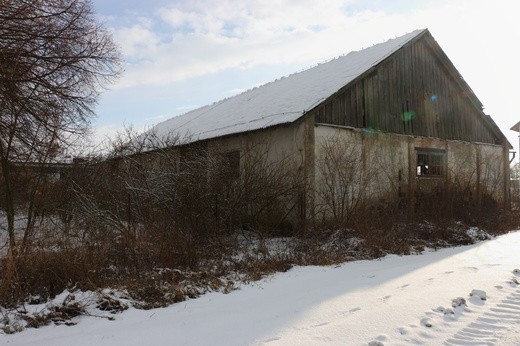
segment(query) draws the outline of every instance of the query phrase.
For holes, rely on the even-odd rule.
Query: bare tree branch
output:
[[[90,0],[0,0],[0,168],[2,172],[2,184],[5,190],[10,246],[15,249],[16,243],[13,226],[14,214],[13,193],[11,181],[13,163],[36,162],[44,163],[54,158],[69,145],[70,134],[81,135],[86,133],[100,92],[110,84],[121,72],[120,54],[110,35],[95,19]]]

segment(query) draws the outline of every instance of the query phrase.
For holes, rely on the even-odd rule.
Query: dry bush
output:
[[[86,289],[91,289],[102,286],[108,282],[103,279],[103,275],[96,272],[96,268],[107,267],[107,263],[102,263],[106,260],[100,254],[83,249],[54,251],[40,251],[13,259],[12,257],[3,258],[0,264],[2,275],[0,283],[0,306],[12,306],[22,303],[31,296],[39,296],[44,301],[48,298],[53,297],[64,290],[77,284]]]
[[[301,202],[301,193],[303,186],[302,177],[296,168],[292,157],[282,154],[275,159],[270,158],[271,148],[270,143],[256,143],[248,147],[241,153],[242,157],[239,177],[230,179],[229,173],[217,165],[215,169],[217,181],[211,185],[217,188],[215,195],[220,196],[221,202],[218,207],[225,213],[219,213],[225,215],[223,221],[228,230],[241,229],[249,229],[269,235],[278,234],[292,235],[297,221],[303,216],[298,214],[298,207]]]
[[[176,148],[156,138],[130,136],[121,139],[115,144],[113,153],[108,159],[92,158],[70,169],[52,189],[62,192],[61,197],[48,200],[45,204],[50,207],[46,215],[55,221],[44,246],[37,246],[37,237],[29,237],[24,252],[15,258],[10,270],[8,260],[3,262],[4,276],[0,284],[0,299],[4,304],[23,301],[28,295],[37,294],[43,297],[51,297],[71,285],[84,288],[101,287],[112,284],[130,286],[138,299],[162,296],[161,301],[175,301],[191,294],[178,289],[178,277],[167,279],[150,274],[158,268],[175,268],[186,272],[205,273],[211,266],[213,274],[207,278],[199,277],[195,280],[201,285],[226,286],[212,283],[217,278],[235,270],[259,273],[271,272],[275,268],[287,268],[287,259],[265,259],[252,261],[253,265],[223,264],[237,252],[238,246],[231,236],[238,229],[250,229],[260,234],[273,234],[286,227],[289,231],[296,214],[296,206],[299,201],[301,186],[291,158],[283,157],[276,161],[269,159],[269,144],[254,144],[243,154],[239,177],[233,176],[228,163],[223,155],[209,155],[204,143],[186,147]]]
[[[496,200],[503,182],[501,167],[497,162],[491,161],[485,152],[480,153],[478,173],[474,162],[466,157],[460,162],[450,165],[449,180],[431,180],[432,186],[428,189],[417,188],[411,199],[405,201],[403,192],[408,189],[408,182],[402,178],[402,172],[390,172],[387,167],[396,167],[391,161],[398,155],[393,151],[391,143],[387,146],[373,145],[370,139],[366,140],[362,138],[362,148],[338,137],[331,137],[323,142],[317,164],[317,205],[316,209],[321,218],[318,228],[338,229],[344,226],[355,230],[355,235],[365,240],[362,246],[374,256],[389,253],[408,253],[421,248],[425,242],[453,244],[463,244],[471,241],[455,226],[459,221],[464,225],[477,226],[490,230],[495,230],[509,220]]]
[[[347,227],[368,232],[376,228],[389,228],[395,223],[401,221],[403,205],[400,200],[402,194],[398,171],[395,175],[388,171],[390,155],[386,152],[391,149],[371,145],[368,141],[358,145],[354,145],[347,140],[334,136],[324,140],[320,149],[320,155],[317,161],[317,178],[315,191],[316,197],[316,213],[319,218],[319,227],[334,229]]]
[[[492,196],[485,193],[481,194],[480,198],[477,198],[466,189],[460,190],[458,186],[451,184],[447,184],[429,192],[425,193],[417,192],[416,197],[415,216],[417,221],[425,220],[439,225],[448,224],[454,221],[460,221],[468,225],[485,227],[487,229],[492,229],[492,224],[501,214],[505,212],[500,204]]]
[[[358,209],[365,197],[367,187],[370,183],[369,178],[365,173],[361,156],[361,152],[359,148],[335,137],[332,137],[325,140],[321,148],[321,153],[317,167],[319,179],[316,190],[317,200],[317,214],[321,216],[322,222],[330,220],[333,228],[344,226]]]
[[[30,233],[23,253],[15,257],[5,257],[1,262],[0,305],[15,305],[35,294],[47,299],[71,286],[86,289],[105,287],[126,287],[143,308],[162,306],[213,290],[229,291],[237,280],[255,280],[269,273],[288,270],[294,265],[328,265],[354,259],[379,257],[387,253],[404,254],[419,250],[428,242],[439,245],[464,243],[467,239],[453,224],[454,219],[474,226],[488,215],[479,211],[483,204],[491,214],[497,206],[485,197],[478,201],[463,193],[457,184],[415,197],[415,223],[406,224],[408,208],[402,205],[399,180],[383,168],[389,166],[378,152],[361,151],[334,140],[327,142],[317,169],[323,180],[319,191],[309,191],[293,157],[271,153],[270,143],[256,143],[241,152],[240,173],[236,176],[225,153],[210,153],[206,144],[171,147],[178,139],[166,142],[154,137],[135,137],[130,134],[114,144],[112,154],[107,158],[93,158],[75,166],[59,181],[48,186],[46,191],[60,191],[59,195],[49,194],[43,205],[46,209],[46,217],[55,221],[45,233],[45,244],[39,247],[37,232]],[[300,208],[305,199],[302,195],[314,192],[317,196],[316,213],[322,216],[313,229],[296,229]],[[290,237],[291,241],[284,251],[271,251],[268,242],[274,235]],[[255,235],[245,246],[237,235],[238,230]]]

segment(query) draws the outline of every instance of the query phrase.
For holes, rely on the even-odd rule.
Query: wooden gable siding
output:
[[[500,144],[502,140],[484,120],[480,103],[450,65],[449,61],[430,35],[426,35],[405,46],[381,63],[372,71],[358,80],[351,83],[313,110],[317,123],[322,123],[371,129],[387,132],[466,141]]]

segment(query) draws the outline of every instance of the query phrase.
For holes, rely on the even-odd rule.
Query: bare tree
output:
[[[331,137],[324,140],[321,146],[320,157],[317,162],[317,171],[320,178],[320,184],[316,191],[318,199],[317,206],[318,214],[321,214],[323,219],[332,219],[334,226],[344,225],[348,218],[350,218],[360,206],[363,200],[368,197],[369,192],[369,188],[373,180],[373,171],[364,167],[363,160],[365,159],[360,147],[355,145],[350,145],[346,140],[336,137]]]
[[[0,169],[2,173],[1,185],[4,190],[10,249],[14,251],[17,245],[14,226],[15,202],[12,179],[16,169],[21,169],[27,162],[44,164],[59,155],[61,150],[69,144],[72,137],[84,134],[88,128],[100,91],[120,73],[120,54],[109,33],[96,21],[90,0],[0,0]]]

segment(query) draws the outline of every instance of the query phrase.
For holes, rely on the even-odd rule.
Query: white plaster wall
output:
[[[406,195],[409,177],[408,139],[402,136],[395,136],[377,132],[365,131],[357,129],[317,125],[315,129],[315,195],[316,215],[318,219],[325,219],[332,216],[337,219],[344,219],[350,213],[367,201],[381,203],[393,203]],[[324,169],[330,160],[339,162],[334,164],[332,170]],[[341,208],[347,208],[343,214]],[[341,164],[348,161],[352,164]],[[344,174],[345,180],[339,177]]]
[[[427,192],[439,187],[446,187],[452,184],[461,190],[465,190],[474,198],[481,198],[485,193],[491,196],[498,202],[502,202],[505,197],[504,178],[503,147],[496,145],[439,139],[368,131],[360,129],[325,125],[316,125],[315,130],[315,185],[318,190],[326,179],[321,167],[326,157],[326,148],[333,140],[340,144],[340,151],[346,151],[358,159],[358,166],[363,172],[365,181],[353,189],[353,193],[369,200],[380,202],[390,201],[394,198],[403,197],[410,191],[422,191]],[[441,149],[446,151],[445,177],[441,178],[416,177],[416,148],[422,148]],[[327,204],[319,193],[316,193],[316,206]],[[324,207],[326,213],[331,211]]]
[[[209,154],[221,153],[239,150],[241,154],[241,163],[260,154],[265,156],[268,161],[274,163],[279,162],[290,163],[291,167],[298,169],[304,165],[304,138],[305,124],[302,122],[293,124],[269,128],[263,130],[220,138],[215,139],[208,142],[208,148]]]

